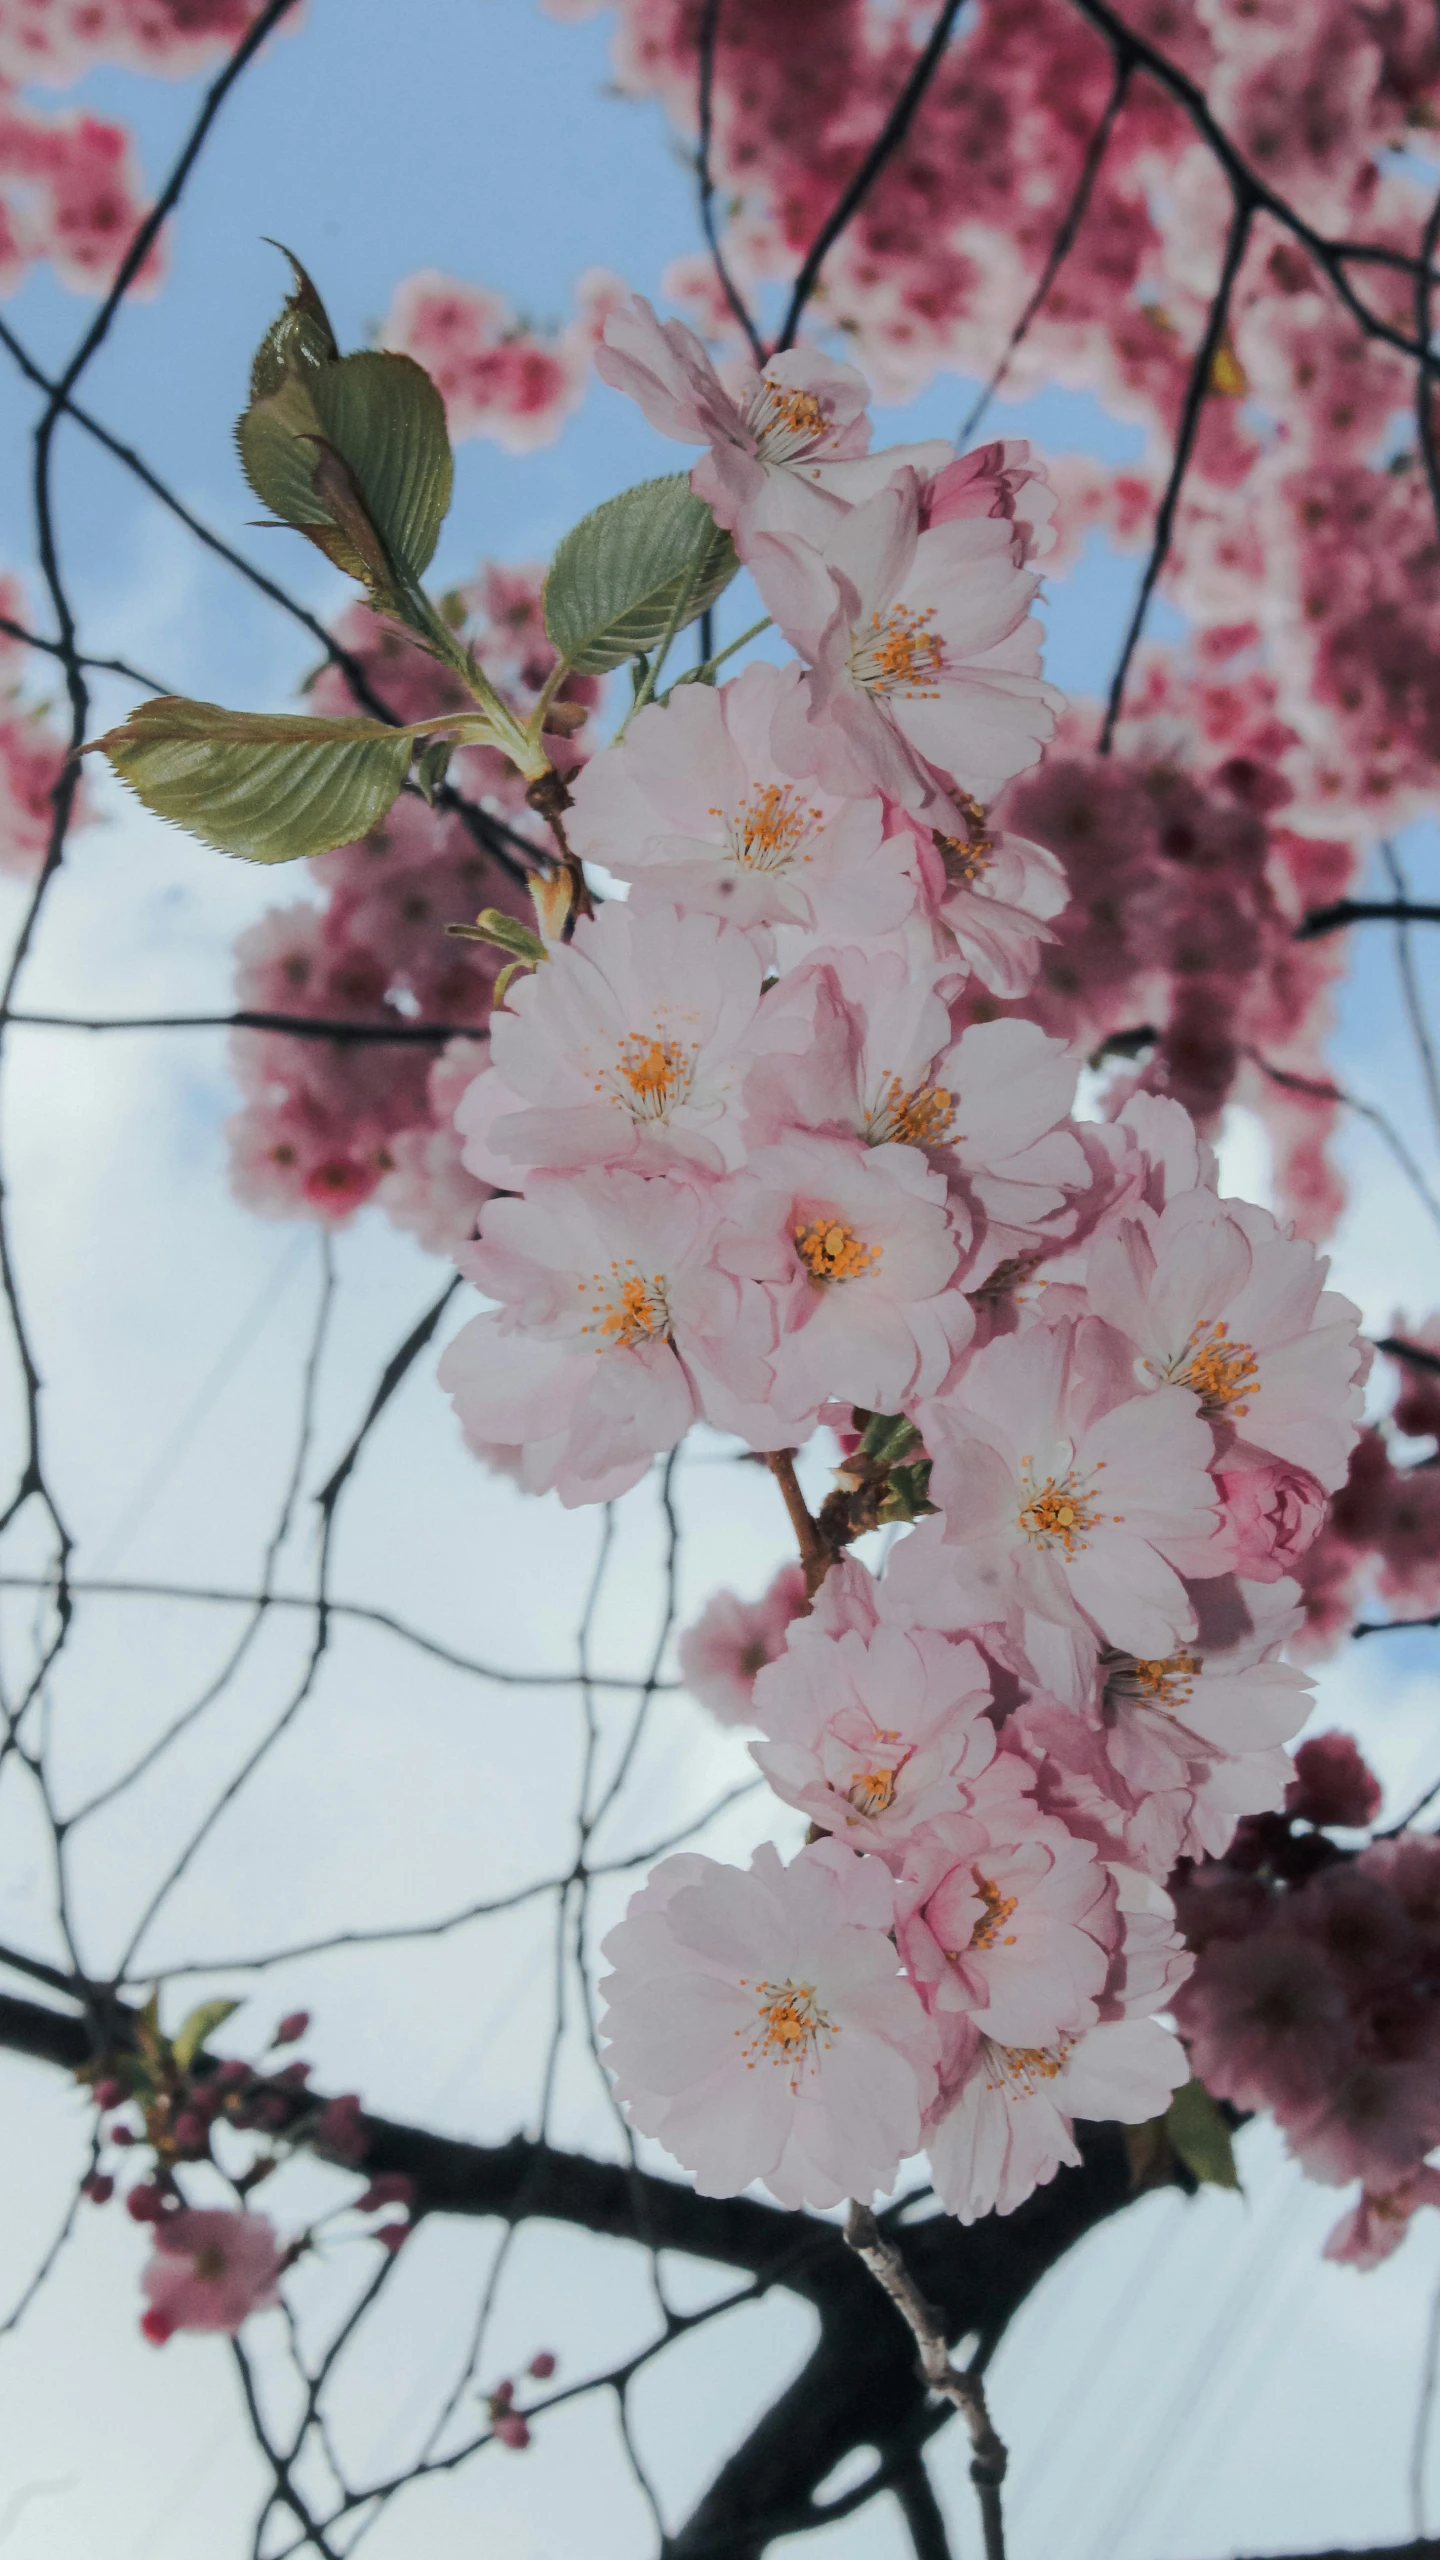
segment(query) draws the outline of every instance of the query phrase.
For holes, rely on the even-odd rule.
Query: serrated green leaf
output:
[[[913,1464],[896,1466],[891,1469],[879,1509],[879,1519],[883,1522],[908,1522],[932,1512],[936,1507],[928,1497],[932,1462],[926,1458]]]
[[[188,2014],[172,2039],[172,2050],[176,2064],[183,2071],[188,2071],[196,2056],[214,2031],[236,2012],[241,2004],[233,1999],[217,1998],[199,2005]]]
[[[336,360],[340,352],[323,301],[301,262],[281,243],[272,241],[290,265],[295,284],[281,312],[260,343],[251,366],[251,401],[267,398],[288,378]]]
[[[1162,2122],[1173,2150],[1196,2179],[1203,2183],[1238,2191],[1241,2184],[1236,2166],[1231,2131],[1212,2096],[1200,2080],[1193,2078],[1177,2090]]]
[[[730,537],[715,525],[709,509],[691,490],[683,473],[637,485],[592,511],[560,542],[545,584],[544,605],[547,634],[570,668],[597,675],[657,647],[669,631],[682,629],[713,602],[735,574],[739,563]]]
[[[327,720],[305,715],[247,714],[180,697],[158,697],[140,704],[127,721],[94,742],[147,808],[221,851],[268,864],[317,854],[365,835],[391,805],[404,782],[412,748],[411,732],[362,719]]]
[[[378,603],[397,610],[429,564],[450,501],[453,472],[443,401],[423,368],[406,355],[372,350],[340,357],[321,298],[294,258],[296,289],[261,344],[252,367],[250,403],[235,430],[243,469],[255,493],[276,519],[306,533],[342,569],[366,583]]]

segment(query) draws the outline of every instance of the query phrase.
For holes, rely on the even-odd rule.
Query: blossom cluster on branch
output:
[[[732,393],[689,330],[637,300],[611,316],[598,364],[664,431],[704,448],[691,482],[732,537],[794,659],[672,685],[572,779],[566,842],[628,886],[510,986],[456,1118],[469,1171],[496,1190],[459,1265],[493,1303],[450,1344],[440,1367],[472,1446],[527,1487],[577,1504],[614,1497],[701,1419],[773,1459],[799,1526],[805,1577],[687,1647],[732,1713],[748,1679],[761,1769],[813,1832],[788,1865],[767,1844],[746,1873],[694,1854],[664,1860],[609,1938],[604,2045],[626,2112],[715,2193],[763,2178],[782,2201],[822,2206],[883,2190],[923,2144],[941,2201],[962,2220],[1013,2207],[1074,2151],[1075,2117],[1150,2121],[1189,2072],[1182,2046],[1158,2021],[1190,1966],[1163,1883],[1178,1859],[1225,1849],[1240,1815],[1280,1807],[1309,1684],[1277,1656],[1301,1616],[1295,1580],[1356,1439],[1366,1354],[1311,1245],[1258,1208],[1218,1196],[1213,1158],[1178,1102],[1139,1092],[1107,1123],[1074,1118],[1075,1051],[1027,1016],[1026,999],[1065,897],[1055,858],[989,814],[999,792],[1038,760],[1062,706],[1041,675],[1033,604],[1054,495],[1023,444],[870,450],[862,378],[809,348],[782,355]],[[804,1510],[789,1455],[825,1423],[845,1434],[844,1521]],[[841,1548],[883,1518],[915,1521],[878,1576]],[[978,995],[1013,1009],[977,1020]]]

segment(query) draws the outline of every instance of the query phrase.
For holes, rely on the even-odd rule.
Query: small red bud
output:
[[[513,2400],[515,2385],[513,2380],[505,2379],[498,2383],[490,2396],[492,2409],[507,2408]]]
[[[380,2227],[373,2236],[394,2256],[409,2237],[413,2226],[406,2222],[397,2222]]]
[[[275,2046],[283,2046],[294,2042],[305,2035],[310,2025],[310,2013],[303,2009],[289,2013],[282,2019],[275,2032],[273,2041]]]
[[[98,2081],[94,2086],[91,2094],[96,2105],[102,2113],[109,2112],[126,2102],[127,2092],[122,2083],[112,2076]]]
[[[541,2351],[532,2358],[528,2369],[530,2376],[537,2380],[544,2381],[552,2377],[557,2367],[557,2359],[553,2352]]]
[[[107,2203],[114,2193],[114,2179],[110,2176],[99,2172],[90,2174],[83,2183],[83,2190],[90,2200],[97,2205]]]
[[[250,2077],[250,2066],[242,2060],[231,2058],[220,2063],[213,2076],[213,2084],[217,2089],[226,2090],[244,2085]]]
[[[111,2142],[122,2148],[134,2145],[138,2138],[129,2126],[121,2124],[110,2128],[109,2137]]]
[[[205,2117],[188,2108],[177,2118],[174,2128],[174,2138],[180,2153],[199,2158],[205,2156],[209,2146],[209,2130]]]
[[[152,2307],[143,2314],[140,2323],[142,2333],[153,2344],[162,2345],[168,2341],[174,2330],[174,2323],[170,2315],[158,2307]]]
[[[139,2223],[153,2223],[162,2218],[166,2209],[162,2190],[154,2184],[146,2183],[131,2188],[126,2197],[126,2210]]]
[[[508,2412],[495,2418],[493,2432],[498,2440],[515,2450],[524,2450],[531,2441],[529,2428],[524,2418],[513,2412]]]
[[[294,2089],[303,2088],[310,2075],[312,2065],[297,2059],[285,2065],[272,2076],[278,2086]]]

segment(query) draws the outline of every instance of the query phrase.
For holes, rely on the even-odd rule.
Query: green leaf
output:
[[[365,835],[394,801],[405,779],[412,748],[412,732],[366,720],[244,713],[185,698],[160,696],[142,703],[122,724],[94,742],[147,808],[224,852],[267,863],[314,855]]]
[[[1177,2090],[1162,2122],[1174,2152],[1199,2182],[1238,2191],[1241,2185],[1235,2161],[1231,2132],[1214,2099],[1200,2080],[1193,2078]]]
[[[931,1462],[927,1456],[913,1464],[892,1467],[879,1508],[879,1518],[882,1523],[910,1521],[930,1513],[936,1508],[929,1496]]]
[[[408,356],[373,350],[340,357],[323,304],[304,270],[292,257],[297,286],[259,348],[252,366],[250,403],[235,429],[241,461],[250,486],[275,518],[305,533],[340,567],[369,587],[376,602],[398,612],[431,560],[450,501],[453,473],[443,402],[426,372]]]
[[[909,1417],[871,1414],[861,1439],[858,1454],[877,1463],[891,1465],[910,1456],[920,1448],[920,1433]]]
[[[736,574],[738,560],[729,536],[715,525],[708,506],[692,492],[683,473],[637,485],[591,512],[561,541],[545,583],[544,605],[547,634],[570,668],[596,675],[657,647],[671,629],[680,630],[707,608]]]
[[[295,287],[256,351],[251,370],[251,402],[267,398],[289,377],[306,373],[338,358],[339,350],[323,301],[300,261],[282,243],[271,242],[290,263]]]
[[[172,2047],[175,2062],[182,2071],[187,2071],[213,2032],[235,2013],[241,2004],[233,1999],[217,1998],[199,2005],[188,2014],[173,2038]]]
[[[445,930],[451,937],[481,941],[504,950],[520,965],[535,966],[548,958],[547,946],[541,937],[521,922],[492,907],[481,912],[474,925],[454,923],[446,925]]]

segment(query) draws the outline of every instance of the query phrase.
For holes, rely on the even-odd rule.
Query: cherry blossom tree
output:
[[[1440,2190],[1440,1784],[1384,1822],[1356,1739],[1308,1722],[1308,1665],[1399,1625],[1440,1625],[1440,1315],[1367,1337],[1352,1301],[1326,1284],[1345,1193],[1336,1144],[1350,1116],[1373,1130],[1439,1224],[1423,1161],[1387,1098],[1336,1082],[1327,1051],[1354,934],[1389,926],[1423,1084],[1440,1090],[1415,952],[1440,908],[1414,896],[1395,839],[1435,811],[1440,38],[1432,10],[948,0],[924,20],[872,0],[619,0],[614,77],[656,101],[693,168],[699,248],[681,245],[662,279],[666,316],[626,278],[578,272],[569,316],[549,331],[487,283],[427,272],[398,279],[374,346],[340,346],[318,281],[290,253],[236,432],[267,521],[309,541],[359,593],[331,623],[196,518],[86,397],[85,375],[137,293],[163,291],[168,227],[218,117],[264,47],[284,42],[294,0],[0,0],[0,267],[44,265],[95,301],[71,358],[52,375],[1,319],[0,346],[31,388],[37,586],[5,575],[0,865],[17,882],[0,1032],[140,1026],[140,1017],[43,1013],[29,998],[73,842],[125,785],[155,821],[304,878],[237,939],[226,1028],[234,1199],[315,1232],[322,1280],[293,1462],[259,1584],[148,1596],[249,1613],[217,1681],[75,1796],[56,1705],[85,1626],[144,1585],[103,1579],[70,1526],[15,1205],[0,1191],[0,1255],[20,1422],[7,1541],[0,1779],[39,1821],[56,1879],[55,1927],[1,1950],[0,2046],[72,2075],[87,2154],[12,2328],[94,2207],[129,2218],[137,2327],[150,2350],[228,2339],[262,2466],[255,2560],[423,2532],[423,2487],[491,2454],[542,2454],[553,2414],[603,2395],[649,2514],[654,2548],[741,2560],[884,2499],[918,2560],[952,2548],[924,2447],[958,2413],[987,2560],[1005,2560],[1007,2457],[985,2397],[1005,2332],[1075,2245],[1156,2188],[1235,2182],[1233,2135],[1272,2118],[1299,2171],[1335,2189],[1329,2256],[1362,2274],[1390,2256]],[[343,1620],[473,1672],[510,1676],[480,1593],[458,1656],[390,1602],[337,1596],[339,1526],[378,1427],[401,1391],[444,1401],[541,1542],[598,1515],[599,1563],[578,1610],[581,1744],[569,1864],[437,1919],[165,1961],[151,1943],[220,1818],[264,1770],[327,1676]],[[234,1987],[279,1965],[467,1930],[544,1897],[554,1919],[553,2016],[529,2123],[496,2141],[394,2119],[315,2079],[292,2010],[268,2043]],[[83,435],[323,650],[302,707],[282,713],[198,701],[90,654],[66,582],[57,441]],[[451,500],[454,444],[530,453],[560,433],[598,378],[683,451],[575,523],[547,562],[482,562],[461,586],[427,582]],[[817,2334],[799,2370],[683,2516],[669,2517],[630,2409],[636,2381],[696,2328],[783,2290]],[[349,2357],[388,2318],[424,2242],[450,2218],[501,2232],[455,2380],[388,2468],[336,2427]],[[335,1238],[375,1210],[441,1267],[317,1491],[318,1541],[301,1591],[276,1577],[305,1493],[333,1322]],[[560,2365],[538,2334],[522,2373],[490,2362],[512,2235],[536,2222],[600,2235],[649,2262],[655,2319],[610,2364]],[[233,1761],[216,1754],[200,1814],[155,1853],[145,1791],[235,1677],[268,1617],[300,1614],[306,1650]],[[1039,603],[1092,533],[1137,559],[1133,610],[1099,699],[1065,699],[1045,670]],[[129,136],[30,100],[98,65],[209,79],[188,138],[152,204]],[[609,1846],[653,1749],[657,1700],[681,1689],[749,1744],[737,1784]],[[724,1465],[774,1532],[770,1581],[737,1595],[719,1557],[679,1609],[684,1469]],[[1120,469],[1045,455],[1017,435],[981,439],[1000,396],[1051,384],[1085,391],[1144,437]],[[592,1643],[631,1507],[659,1496],[660,1614],[635,1677],[597,1671]],[[139,1890],[105,1930],[77,1916],[84,1825],[120,1804]],[[885,441],[872,400],[909,401],[941,377],[980,385],[955,436]],[[1234,1197],[1221,1177],[1225,1113],[1262,1124],[1273,1199]],[[600,2129],[588,2148],[556,2135],[556,2084],[574,2056]],[[695,2308],[666,2289],[677,2254],[734,2286]],[[476,1791],[477,1877],[505,1824],[505,1786]],[[92,677],[140,697],[94,736]],[[868,2448],[870,2467],[827,2494],[836,2465]]]

